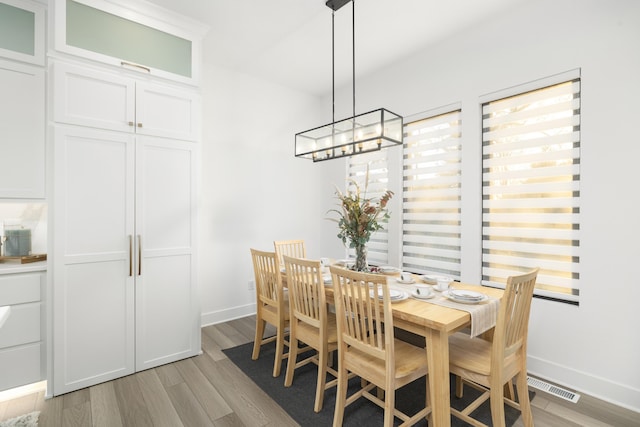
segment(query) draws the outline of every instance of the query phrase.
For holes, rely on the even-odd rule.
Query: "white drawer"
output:
[[[10,315],[0,330],[0,349],[7,347],[36,342],[40,341],[40,324],[41,303],[40,302],[12,306]]]
[[[40,301],[41,297],[41,281],[42,273],[33,273],[29,274],[13,274],[0,276],[0,306],[26,303],[31,302]]]
[[[18,347],[14,347],[0,351],[0,391],[23,385],[40,381],[44,379],[41,370],[40,349],[40,343],[37,343]]]

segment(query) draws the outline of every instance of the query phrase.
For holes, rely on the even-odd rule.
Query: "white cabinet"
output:
[[[0,60],[0,157],[1,161],[0,172],[0,198],[25,198],[29,199],[44,198],[45,194],[45,83],[44,70],[40,67]]]
[[[0,330],[0,391],[15,387],[40,381],[44,378],[44,360],[41,340],[42,318],[42,310],[41,295],[44,285],[44,272],[35,273],[0,274],[0,306],[11,306],[11,314]]]
[[[0,56],[22,62],[44,65],[45,57],[44,53],[45,43],[45,15],[46,7],[38,2],[30,0],[0,0]]]
[[[56,125],[54,140],[54,253],[54,395],[64,393],[155,366],[195,355],[200,352],[200,316],[196,295],[195,260],[196,206],[196,143],[72,126]]]
[[[200,114],[201,106],[199,94],[181,88],[139,81],[121,75],[65,63],[58,62],[53,65],[54,113],[54,121],[64,123],[170,138],[196,141],[200,139]]]
[[[194,144],[147,137],[138,137],[136,143],[136,167],[135,218],[137,239],[135,243],[137,260],[136,277],[136,369],[141,370],[195,355],[200,351],[200,315],[195,278],[196,200],[196,154]]]
[[[203,24],[185,17],[180,17],[150,3],[140,5],[135,2],[126,1],[80,0],[52,0],[55,21],[54,36],[54,46],[57,51],[140,72],[145,76],[155,76],[197,86],[200,78],[202,38],[208,29]]]
[[[54,291],[53,370],[54,378],[53,393],[56,395],[129,374],[134,372],[134,306],[135,282],[130,266],[135,262],[133,249],[130,245],[134,235],[134,138],[130,135],[83,129],[55,128],[55,165],[53,214],[54,218],[54,255],[53,271]]]

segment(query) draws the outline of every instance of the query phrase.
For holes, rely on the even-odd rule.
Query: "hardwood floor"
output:
[[[43,427],[107,426],[112,427],[147,426],[186,427],[223,426],[294,426],[298,425],[279,406],[226,358],[220,350],[253,341],[254,316],[202,328],[202,355],[138,373],[47,400],[42,390],[9,400],[0,402],[0,421],[37,410],[41,412],[38,426]],[[640,414],[582,395],[578,403],[574,404],[537,390],[532,403],[536,427],[614,426],[612,427],[640,426]],[[518,420],[516,427],[524,425]]]

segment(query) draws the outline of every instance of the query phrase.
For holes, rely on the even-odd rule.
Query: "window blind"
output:
[[[418,273],[438,273],[445,274],[460,279],[461,238],[461,112],[457,110],[405,124],[403,164],[403,186],[402,269]]]
[[[362,197],[378,199],[383,195],[388,188],[388,161],[387,150],[381,150],[354,156],[350,156],[348,164],[348,179],[357,183],[360,188]],[[388,221],[384,220],[383,225],[383,229],[373,233],[367,246],[367,262],[371,265],[385,265],[389,264],[388,247]],[[355,257],[355,250],[349,248],[349,256]],[[369,169],[369,180],[367,186],[366,181],[367,166]],[[352,187],[350,191],[355,191]]]
[[[520,274],[535,267],[540,267],[535,294],[542,296],[577,303],[579,295],[580,223],[580,78],[483,104],[483,175],[482,282],[487,285],[503,287],[508,276]]]

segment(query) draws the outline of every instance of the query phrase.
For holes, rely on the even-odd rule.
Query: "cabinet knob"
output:
[[[137,123],[138,128],[142,128],[143,126],[143,124],[141,123]]]
[[[128,124],[130,126],[134,126],[134,122],[133,121],[129,121]]]

